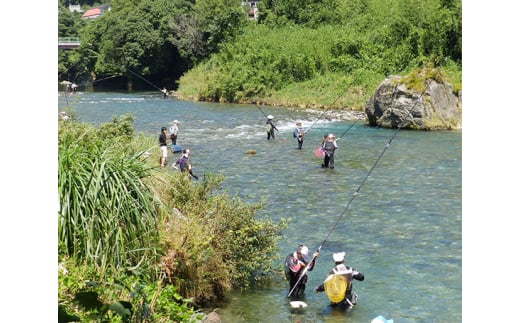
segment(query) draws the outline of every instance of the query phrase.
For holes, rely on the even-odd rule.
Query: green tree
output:
[[[128,68],[135,73],[151,79],[156,82],[160,82],[162,77],[167,76],[174,77],[180,75],[185,69],[184,63],[179,64],[180,57],[176,49],[169,40],[169,23],[177,12],[182,11],[179,7],[185,5],[186,1],[147,0],[143,1],[116,0],[111,2],[111,9],[102,16],[90,22],[83,32],[84,41],[81,50],[82,55],[88,63],[88,68],[101,76],[124,75],[129,79],[136,79],[135,75],[128,72]]]
[[[206,39],[206,46],[210,47],[207,52],[212,53],[218,51],[218,45],[222,43],[234,40],[236,35],[239,34],[246,21],[246,12],[244,8],[241,4],[241,0],[200,0],[195,2],[194,10],[198,20]]]
[[[62,3],[58,3],[58,37],[79,37],[81,31],[84,25],[81,19],[81,14],[76,12],[72,12],[66,7]],[[83,67],[77,63],[80,61],[80,54],[74,50],[60,49],[58,52],[58,78],[61,80],[70,80],[75,81],[82,73]]]

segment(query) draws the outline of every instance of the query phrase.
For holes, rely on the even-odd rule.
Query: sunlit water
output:
[[[305,299],[308,306],[305,310],[292,310],[287,300],[288,284],[282,279],[271,288],[232,293],[226,306],[219,309],[223,322],[368,322],[379,314],[399,322],[460,322],[462,318],[462,159],[462,132],[422,132],[401,130],[386,148],[396,130],[371,128],[358,121],[338,142],[334,170],[320,168],[321,159],[314,156],[314,151],[325,133],[343,134],[355,121],[324,120],[321,115],[284,108],[208,103],[185,102],[172,99],[162,99],[159,93],[82,93],[74,96],[59,96],[59,110],[71,108],[80,120],[94,124],[110,122],[112,117],[130,113],[135,115],[135,130],[158,136],[161,127],[176,119],[180,120],[177,144],[191,148],[194,173],[200,176],[206,171],[225,175],[224,187],[247,202],[255,202],[265,198],[268,207],[258,213],[276,219],[291,217],[291,222],[279,244],[279,262],[301,242],[316,250],[327,237],[314,271],[310,272]],[[346,251],[346,262],[364,274],[366,278],[364,282],[354,281],[354,290],[359,296],[358,304],[351,310],[331,309],[326,295],[313,293],[312,288],[319,285],[333,265],[332,252]],[[264,114],[274,114],[279,130],[274,141],[266,141]],[[306,135],[302,151],[298,150],[292,131],[297,120],[301,121],[305,129],[313,128]],[[381,154],[381,158],[365,182],[361,185]],[[257,154],[246,154],[246,150],[255,150]],[[178,156],[170,153],[169,162]]]

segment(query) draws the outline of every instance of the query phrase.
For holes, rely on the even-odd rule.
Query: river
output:
[[[229,295],[227,305],[219,309],[223,322],[368,322],[379,314],[398,322],[461,322],[462,316],[462,131],[426,132],[372,128],[360,122],[322,118],[322,114],[277,107],[178,101],[174,99],[164,99],[156,92],[117,93],[113,92],[89,92],[59,97],[59,110],[71,109],[79,120],[95,124],[110,122],[113,116],[129,113],[135,116],[135,131],[158,136],[162,126],[175,119],[180,120],[177,144],[190,148],[194,174],[201,175],[206,171],[225,175],[224,187],[248,203],[265,198],[268,207],[258,213],[277,219],[291,217],[291,222],[279,244],[279,263],[301,243],[308,245],[310,250],[316,250],[329,234],[313,271],[309,273],[305,301],[309,307],[299,310],[292,310],[287,300],[288,283],[282,279],[271,287],[242,292],[236,291]],[[312,288],[319,285],[333,266],[332,252],[346,251],[346,263],[364,274],[364,282],[354,281],[354,292],[359,295],[358,304],[347,311],[331,308],[325,293],[313,293]],[[340,136],[350,127],[337,143],[334,170],[320,168],[321,159],[314,156],[314,151],[324,134],[333,133]],[[279,129],[275,141],[266,141],[264,114],[272,114]],[[302,150],[297,150],[297,142],[291,135],[296,121],[301,121],[307,132]],[[257,154],[245,154],[249,150],[255,150]]]

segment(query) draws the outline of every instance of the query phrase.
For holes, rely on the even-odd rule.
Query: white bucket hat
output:
[[[268,119],[273,119],[273,116],[272,115],[268,115],[267,118]]]
[[[333,259],[335,262],[339,262],[344,261],[345,252],[341,252],[337,253],[334,253],[333,255]]]

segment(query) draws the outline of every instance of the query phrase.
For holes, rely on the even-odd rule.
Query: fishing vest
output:
[[[336,148],[334,145],[334,142],[330,141],[326,141],[324,145],[323,144],[323,149],[329,154],[333,154]]]
[[[286,257],[285,262],[286,271],[290,271],[289,270],[294,273],[295,273],[299,272],[302,267],[302,262],[299,261],[295,255],[291,254]]]

